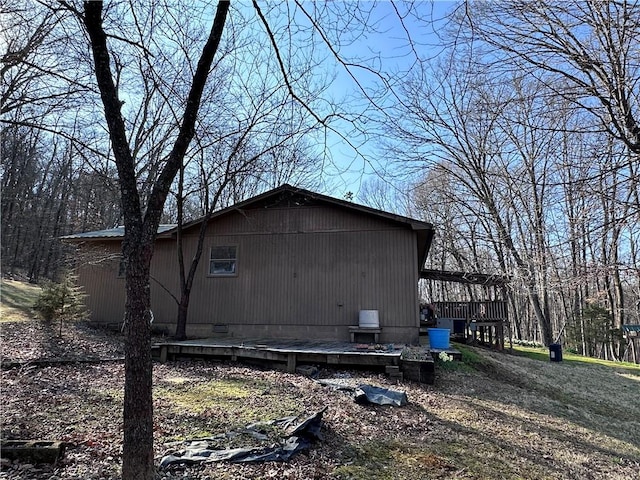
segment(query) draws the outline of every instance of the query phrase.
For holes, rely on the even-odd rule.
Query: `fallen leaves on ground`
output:
[[[124,357],[123,338],[119,333],[102,329],[96,329],[83,322],[73,323],[63,323],[62,329],[57,321],[31,320],[30,321],[4,322],[0,325],[0,330],[2,338],[2,363],[56,360],[74,360],[115,359]]]
[[[292,415],[306,415],[328,407],[323,420],[323,440],[287,463],[240,464],[219,463],[169,469],[158,473],[161,479],[382,479],[587,478],[632,479],[640,470],[640,448],[632,443],[639,420],[629,418],[626,426],[617,424],[618,433],[597,427],[606,420],[602,411],[544,396],[540,391],[527,389],[478,372],[439,370],[435,387],[406,382],[396,386],[383,374],[344,370],[321,370],[321,376],[351,387],[363,383],[406,391],[410,404],[402,408],[356,404],[348,393],[321,385],[313,379],[279,371],[258,369],[231,363],[194,361],[154,364],[154,439],[157,459],[179,441],[222,433],[250,423]],[[101,364],[69,364],[45,367],[29,365],[2,371],[2,439],[58,439],[68,444],[63,460],[56,466],[10,462],[0,473],[0,479],[84,479],[91,480],[120,478],[124,365],[114,362]],[[60,340],[42,324],[2,326],[3,358],[30,360],[60,356],[115,358],[122,354],[122,337],[75,324]],[[524,376],[532,360],[513,357],[518,374]],[[495,357],[503,363],[506,357]]]

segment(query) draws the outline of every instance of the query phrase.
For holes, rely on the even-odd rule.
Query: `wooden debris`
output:
[[[14,460],[28,461],[34,463],[50,463],[55,464],[64,455],[64,444],[58,441],[36,440],[3,440],[0,444],[0,454],[2,458]]]

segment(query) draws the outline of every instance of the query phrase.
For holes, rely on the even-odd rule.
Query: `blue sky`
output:
[[[343,49],[341,53],[348,57],[368,57],[377,59],[370,65],[384,72],[399,72],[408,71],[415,63],[417,54],[424,62],[436,59],[442,50],[439,37],[444,17],[458,2],[448,1],[434,2],[425,1],[413,3],[414,15],[407,15],[402,22],[397,14],[404,15],[403,5],[397,5],[398,13],[391,2],[363,3],[364,6],[374,6],[372,19],[377,31]],[[349,136],[349,140],[360,145],[356,152],[345,140],[334,134],[328,139],[326,149],[336,164],[325,166],[324,187],[329,194],[341,197],[349,190],[357,196],[363,182],[368,178],[381,176],[388,179],[387,162],[380,149],[379,138],[372,124],[368,139],[363,135]],[[347,98],[351,108],[364,112],[371,107],[361,96],[357,82],[366,89],[375,89],[380,83],[380,79],[362,68],[351,68],[355,81],[342,66],[332,64],[336,76],[329,93],[336,98]],[[422,22],[416,19],[415,14],[422,16]],[[348,127],[343,125],[345,133]]]
[[[380,147],[379,125],[373,117],[381,116],[359,90],[359,86],[368,91],[375,91],[382,83],[380,78],[363,68],[352,66],[349,72],[337,62],[329,50],[319,42],[314,53],[318,59],[327,58],[311,72],[310,76],[336,76],[322,96],[337,102],[345,116],[361,115],[370,118],[368,122],[358,121],[355,129],[348,121],[337,121],[331,124],[335,130],[324,137],[322,133],[317,138],[316,151],[323,159],[320,192],[340,198],[352,191],[356,199],[363,183],[369,178],[390,180],[389,163]],[[341,57],[358,65],[364,65],[389,77],[394,73],[409,71],[418,56],[423,62],[437,59],[442,50],[439,35],[442,31],[443,18],[459,2],[430,0],[408,3],[383,1],[379,2],[336,2],[302,3],[308,10],[357,5],[370,14],[366,23],[374,28],[340,48]],[[260,70],[264,71],[264,79],[256,78],[256,84],[274,82],[279,88],[282,77],[278,75],[273,58],[268,59],[272,62],[267,68],[264,64],[256,67],[254,54],[259,55],[265,50],[252,50],[251,41],[268,43],[266,34],[252,4],[245,0],[232,6],[239,14],[237,27],[228,20],[226,34],[247,34],[248,41],[231,62],[232,68],[237,68],[237,82],[230,87],[240,99],[240,105],[244,100],[251,108],[251,102],[245,98],[253,85],[252,75],[260,77]],[[299,30],[301,37],[291,40],[292,49],[287,43],[288,37],[295,28],[290,28],[289,17],[296,9],[296,3],[259,2],[259,6],[267,18],[271,29],[279,35],[279,46],[286,65],[289,55],[295,60],[298,53],[295,47],[301,47],[299,61],[304,62],[306,46],[304,42],[310,31]],[[207,31],[214,11],[208,3],[206,8],[199,10],[201,17],[193,20],[191,29]],[[358,22],[354,22],[352,31],[346,22],[339,38],[344,41],[357,31]],[[298,10],[294,18],[302,26],[309,26],[309,21]],[[323,116],[322,101],[317,101],[312,107],[319,116]],[[393,98],[387,94],[384,100],[377,100],[377,105],[391,105]],[[304,96],[306,87],[304,79],[295,92]],[[132,100],[125,103],[132,106],[137,104]],[[196,15],[192,10],[184,14]]]

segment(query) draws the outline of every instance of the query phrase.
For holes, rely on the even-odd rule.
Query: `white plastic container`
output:
[[[379,328],[379,314],[378,310],[359,310],[359,328]]]

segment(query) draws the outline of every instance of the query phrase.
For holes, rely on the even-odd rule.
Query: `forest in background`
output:
[[[561,5],[506,1],[452,4],[436,45],[420,44],[417,27],[434,21],[429,12],[403,3],[407,40],[413,40],[415,62],[405,71],[377,71],[379,84],[368,88],[366,115],[351,114],[352,126],[376,138],[377,175],[363,181],[354,201],[431,221],[437,229],[427,268],[500,274],[513,278],[507,291],[514,338],[549,343],[558,339],[578,353],[612,359],[631,358],[620,329],[623,324],[640,324],[640,98],[640,7],[634,2],[565,2]],[[57,237],[71,233],[122,225],[119,185],[95,89],[86,60],[87,52],[60,26],[74,17],[71,10],[26,9],[27,1],[2,14],[10,36],[2,56],[2,271],[36,282],[62,274],[68,252]],[[278,59],[269,54],[268,40],[258,35],[247,18],[237,14],[212,82],[194,143],[170,196],[163,223],[192,219],[286,182],[313,189],[323,189],[323,166],[331,160],[322,136],[328,125],[312,114],[333,77],[312,75],[323,62],[312,55],[295,67],[306,95],[302,102],[291,101],[289,87],[278,80]],[[185,27],[181,38],[163,24],[146,26],[158,50],[136,58],[137,42],[126,43],[114,61],[128,121],[131,148],[138,153],[138,184],[148,195],[175,128],[176,102],[186,85],[166,83],[169,74],[189,71],[189,62],[175,63],[176,54],[193,48],[190,42],[207,32],[198,22],[184,22],[188,12],[176,10],[173,24]],[[486,298],[492,292],[449,284],[425,286],[425,299]],[[349,102],[326,105],[337,118],[350,108]],[[128,81],[129,68],[149,80],[144,86]],[[251,103],[237,95],[239,91],[252,93]],[[237,61],[250,55],[258,60],[250,64]],[[287,34],[286,24],[274,34]],[[110,9],[125,8],[116,1]]]
[[[513,278],[507,293],[514,337],[548,344],[559,340],[573,351],[606,359],[638,358],[622,336],[623,324],[639,324],[640,296],[640,8],[636,2],[564,2],[560,4],[513,2],[466,3],[454,14],[448,30],[450,45],[448,61],[423,65],[402,88],[403,98],[390,147],[409,169],[427,166],[414,195],[416,211],[440,227],[430,256],[431,268],[495,273]],[[440,295],[450,297],[452,286],[445,286]],[[477,298],[488,292],[475,292]]]

